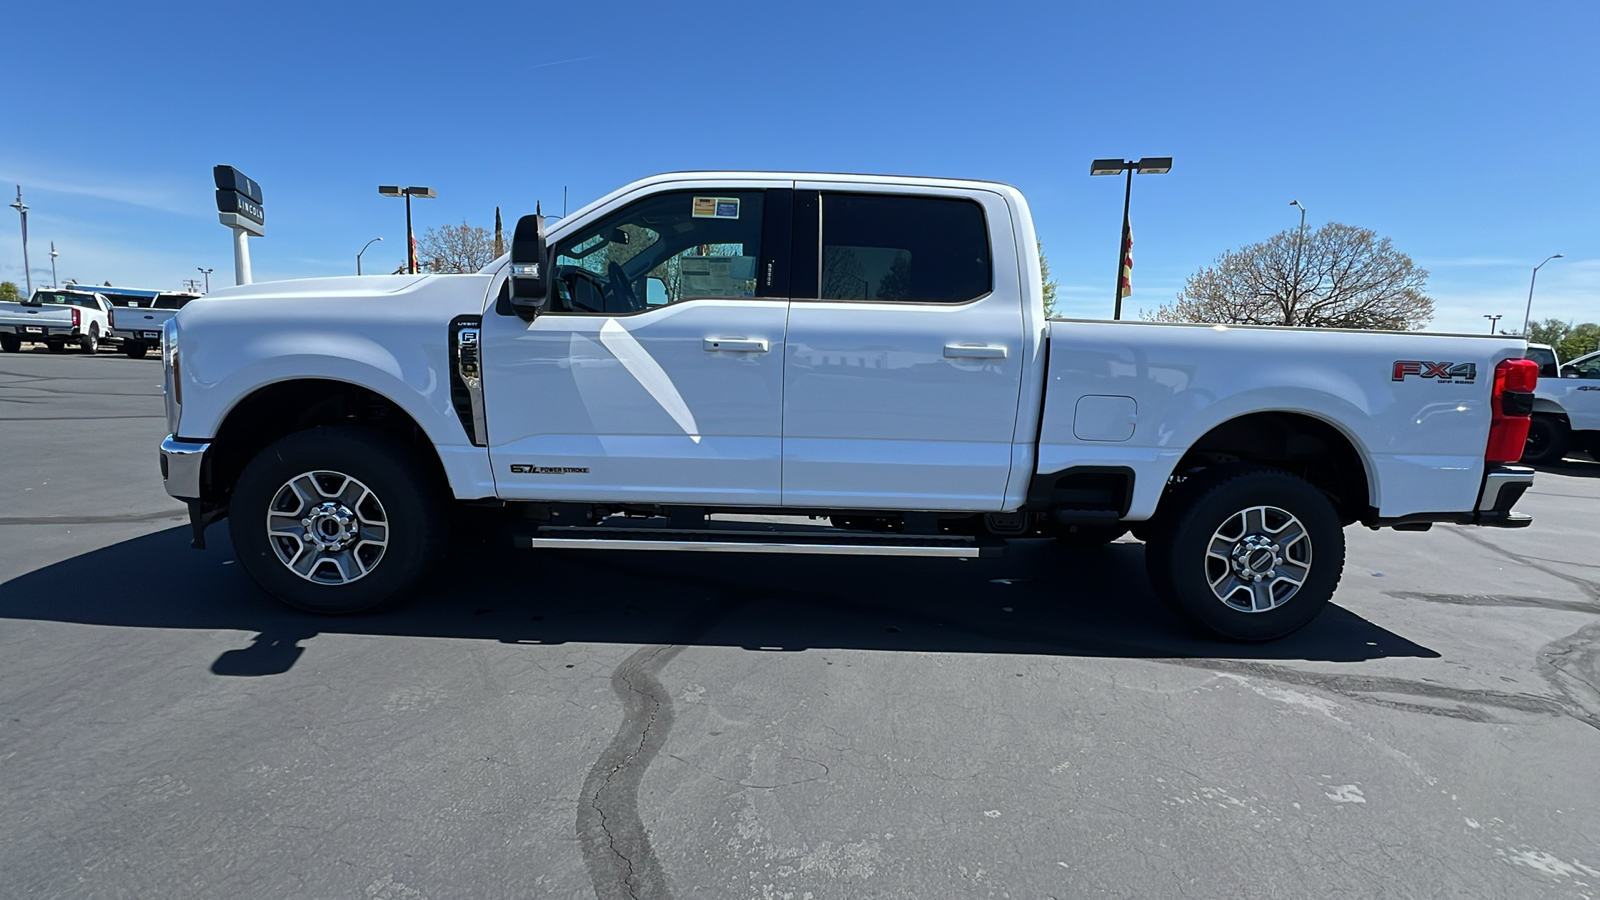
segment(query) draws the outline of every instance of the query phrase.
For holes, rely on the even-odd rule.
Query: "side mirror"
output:
[[[510,298],[513,309],[523,318],[531,319],[545,308],[549,293],[548,249],[546,240],[544,216],[537,213],[520,218],[514,231],[510,257]]]
[[[1567,378],[1577,378],[1581,376],[1576,366],[1568,365],[1562,367],[1560,371],[1560,377]]]

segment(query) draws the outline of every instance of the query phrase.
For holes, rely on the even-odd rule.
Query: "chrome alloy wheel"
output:
[[[1228,518],[1213,534],[1208,545],[1205,564],[1207,580],[1214,595],[1230,608],[1247,613],[1265,612],[1280,607],[1298,593],[1311,573],[1312,547],[1307,530],[1297,517],[1283,509],[1270,506],[1253,506],[1240,511]]]
[[[372,572],[383,557],[389,541],[388,517],[376,494],[355,478],[333,471],[311,471],[292,477],[277,491],[268,507],[266,526],[268,539],[280,561],[299,577],[318,584],[338,585],[353,582]]]

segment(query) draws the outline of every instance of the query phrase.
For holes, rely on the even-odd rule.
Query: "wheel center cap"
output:
[[[1259,534],[1251,534],[1238,541],[1231,554],[1232,566],[1236,574],[1244,580],[1253,582],[1276,576],[1275,567],[1283,562],[1280,547],[1269,537]]]
[[[359,527],[354,514],[349,508],[334,502],[324,502],[310,510],[300,522],[304,528],[303,540],[321,550],[328,551],[343,549],[355,540],[359,533]]]

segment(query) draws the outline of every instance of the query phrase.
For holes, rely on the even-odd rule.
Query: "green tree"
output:
[[[1548,344],[1553,347],[1563,364],[1600,349],[1600,324],[1563,322],[1558,319],[1551,318],[1540,322],[1530,323],[1528,338],[1530,342]]]
[[[18,285],[13,282],[7,281],[0,281],[0,301],[13,301],[20,298],[20,291]]]
[[[1058,282],[1052,279],[1048,260],[1043,250],[1041,241],[1036,241],[1036,247],[1039,256],[1041,269],[1041,286],[1045,313],[1047,318],[1055,318]]]
[[[1332,222],[1301,237],[1300,229],[1288,229],[1261,242],[1223,253],[1214,264],[1191,275],[1174,302],[1144,316],[1160,321],[1396,330],[1417,330],[1433,319],[1433,300],[1424,293],[1428,273],[1371,230]]]

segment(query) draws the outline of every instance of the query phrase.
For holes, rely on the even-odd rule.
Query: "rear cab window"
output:
[[[989,232],[982,207],[971,199],[914,195],[824,192],[821,199],[821,260],[820,299],[938,303],[961,303],[981,298],[993,290],[993,265]]]

